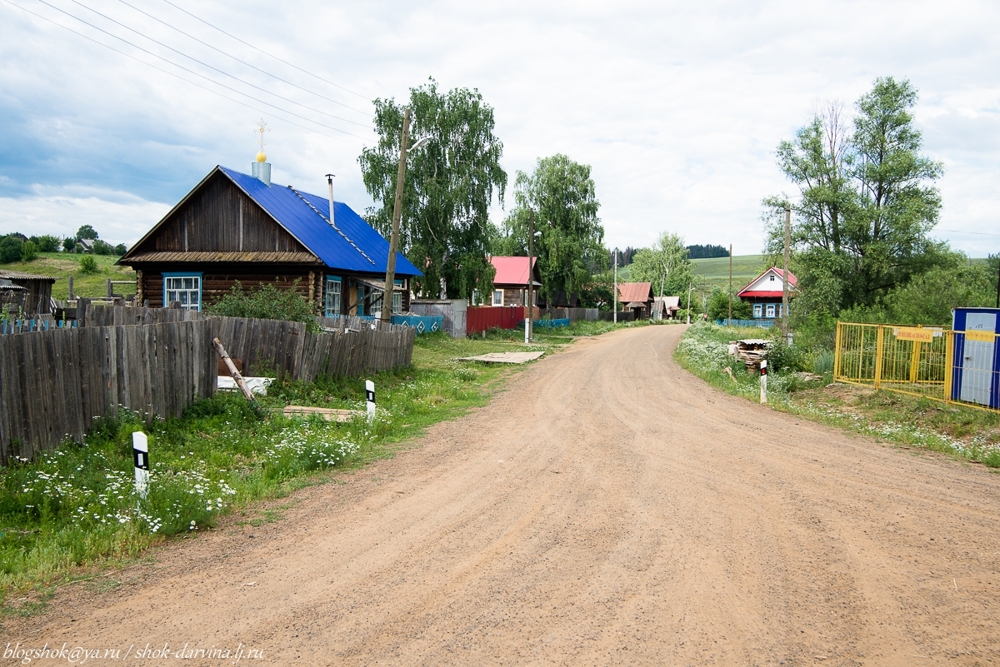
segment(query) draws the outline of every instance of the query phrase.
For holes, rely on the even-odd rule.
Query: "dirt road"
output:
[[[244,650],[241,664],[566,665],[1000,665],[1000,533],[1000,477],[979,467],[883,446],[721,394],[680,369],[670,357],[681,327],[646,327],[585,340],[525,371],[484,410],[433,429],[418,448],[343,477],[345,483],[308,488],[283,520],[256,528],[234,524],[157,552],[154,564],[131,568],[113,592],[69,591],[59,596],[47,616],[8,624],[4,642],[121,650],[119,661],[144,664],[231,664],[230,660],[135,660],[139,648]],[[262,651],[263,659],[247,659],[247,649]]]

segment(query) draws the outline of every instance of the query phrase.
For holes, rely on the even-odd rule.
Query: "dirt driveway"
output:
[[[45,617],[6,623],[5,643],[121,651],[117,660],[91,658],[86,664],[232,664],[239,650],[242,664],[313,665],[637,665],[1000,665],[1000,533],[1000,477],[980,467],[882,446],[721,394],[680,369],[670,358],[682,327],[646,327],[582,341],[519,375],[486,409],[433,429],[419,447],[328,484],[304,490],[283,520],[256,528],[234,524],[156,552],[154,563],[126,570],[120,588],[102,593],[68,586]],[[227,659],[183,658],[212,650],[232,652]],[[137,657],[167,645],[172,659]],[[31,664],[68,664],[62,657]]]

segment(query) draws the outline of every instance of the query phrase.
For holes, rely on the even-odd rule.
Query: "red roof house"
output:
[[[651,282],[627,282],[618,284],[619,300],[620,306],[622,310],[635,312],[635,319],[642,319],[651,316],[654,299]]]
[[[535,303],[538,304],[538,291],[541,286],[540,275],[537,264],[537,257],[531,257],[531,269],[529,273],[529,257],[494,256],[489,259],[496,270],[494,281],[494,291],[489,303],[495,306],[522,306],[526,304],[530,273],[534,287]]]
[[[784,271],[776,267],[772,267],[753,280],[737,294],[738,298],[752,304],[754,319],[773,320],[782,317],[782,303],[784,284]],[[789,295],[796,293],[797,277],[789,271],[788,275]]]

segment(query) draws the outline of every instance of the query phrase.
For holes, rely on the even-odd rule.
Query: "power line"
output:
[[[188,11],[177,5],[169,0],[162,0],[167,4],[221,33],[278,61],[328,84],[370,102],[370,98],[317,75],[269,53],[258,47],[237,37]]]
[[[75,4],[103,18],[175,53],[192,61],[250,87],[309,110],[341,121],[367,128],[369,125],[340,117],[283,96],[244,80],[223,70],[191,56],[139,31],[84,4],[78,0],[70,0]]]
[[[969,234],[982,235],[994,237],[1000,237],[1000,234],[987,233],[962,230],[946,229],[939,228],[932,231],[939,231],[956,233],[963,234]]]
[[[142,60],[133,55],[97,40],[89,36],[15,3],[10,0],[2,0],[8,4],[94,43],[149,67],[174,77],[188,84],[202,89],[225,99],[262,113],[274,113],[264,111],[245,102],[228,96],[210,88],[184,78],[175,73]],[[308,131],[317,133],[333,139],[344,139],[344,137],[329,134],[294,122],[280,116],[274,116],[284,122]],[[285,110],[242,93],[238,93],[254,100],[283,112],[290,113]],[[330,127],[323,124],[307,119],[311,122],[324,127]],[[353,137],[357,136],[347,133]]]
[[[328,97],[280,77],[228,53],[197,37],[186,32],[124,0],[119,0],[119,2],[173,30],[199,43],[244,65],[286,84],[315,96],[371,118],[371,113],[357,109],[335,99]]]
[[[85,20],[75,16],[51,4],[45,0],[37,1],[51,8],[128,45],[198,77],[206,80],[215,85],[244,96],[250,99],[306,121],[365,141],[365,138],[315,120],[260,99],[214,80],[200,73],[173,62],[168,59],[109,32]],[[17,5],[9,0],[4,0],[11,4]]]

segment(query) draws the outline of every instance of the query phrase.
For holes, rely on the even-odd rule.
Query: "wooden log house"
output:
[[[336,201],[331,221],[329,199],[270,182],[270,164],[254,164],[254,177],[218,165],[118,261],[137,272],[137,302],[160,308],[177,301],[183,309],[197,310],[220,299],[239,281],[246,290],[266,284],[297,291],[326,316],[380,314],[388,254],[388,242],[347,205]],[[423,274],[401,254],[397,252],[392,312],[408,311],[411,278]]]

